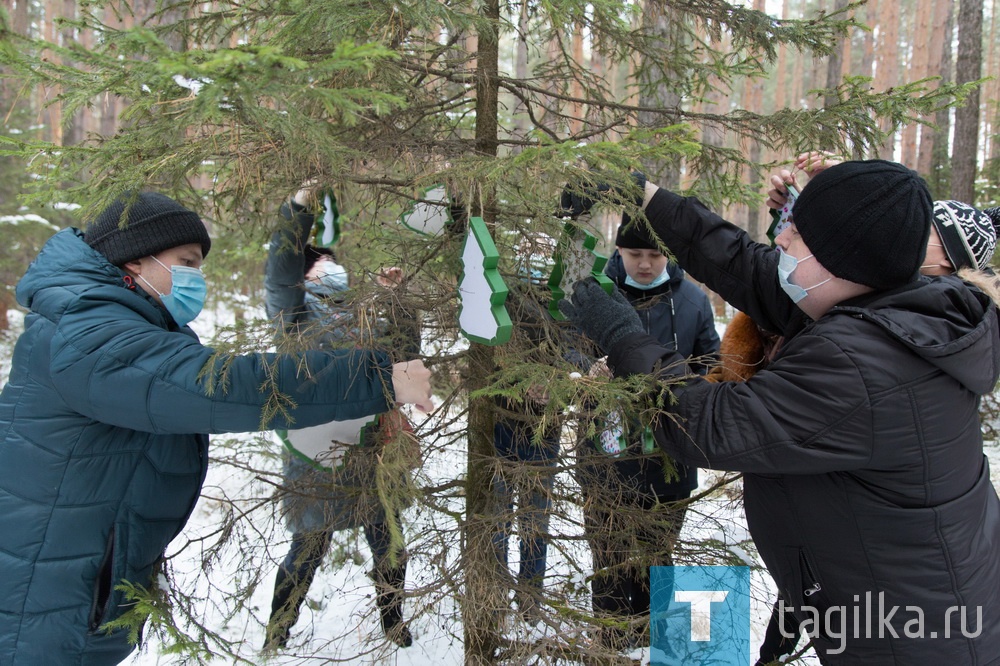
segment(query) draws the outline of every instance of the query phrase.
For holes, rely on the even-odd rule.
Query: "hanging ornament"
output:
[[[430,236],[440,236],[447,225],[451,223],[450,202],[445,185],[436,185],[424,191],[420,197],[421,201],[417,201],[409,212],[402,214],[401,221],[403,225],[419,233]]]
[[[325,188],[318,193],[317,198],[319,207],[315,219],[315,228],[314,233],[316,245],[327,247],[333,246],[339,238],[341,233],[340,218],[336,197],[332,188]]]
[[[788,195],[787,200],[783,207],[779,210],[771,209],[770,214],[773,220],[766,234],[773,248],[776,237],[788,227],[792,222],[792,210],[795,202],[799,194],[794,186],[786,184]]]
[[[548,309],[553,318],[562,322],[567,318],[560,312],[557,305],[560,300],[572,298],[573,285],[579,280],[591,275],[596,279],[604,291],[610,295],[615,287],[613,282],[602,272],[609,258],[596,252],[597,240],[595,236],[579,226],[580,221],[587,221],[582,215],[575,224],[566,222],[553,257],[554,265],[548,281],[548,285],[552,294]]]
[[[472,341],[487,345],[500,345],[509,341],[512,330],[512,322],[505,305],[508,289],[497,269],[499,254],[483,218],[473,217],[469,221],[469,228],[464,243],[462,255],[463,271],[458,284],[459,296],[459,325],[464,336]]]

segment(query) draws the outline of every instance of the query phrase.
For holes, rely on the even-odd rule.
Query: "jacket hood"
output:
[[[831,313],[845,313],[872,321],[919,356],[931,363],[980,396],[992,391],[1000,374],[1000,336],[997,323],[997,308],[983,292],[953,276],[941,277],[925,277],[899,289],[853,299],[834,308]]]
[[[151,322],[165,328],[175,326],[166,311],[140,288],[129,289],[124,281],[125,273],[84,242],[82,230],[67,227],[49,239],[17,285],[16,298],[20,305],[52,321],[58,321],[63,311],[72,303],[82,297],[119,302],[140,314]]]
[[[608,261],[604,272],[619,288],[635,296],[653,296],[673,290],[685,279],[685,271],[673,261],[668,261],[666,269],[669,276],[668,281],[655,288],[648,290],[639,290],[624,283],[627,277],[622,257],[616,249]]]

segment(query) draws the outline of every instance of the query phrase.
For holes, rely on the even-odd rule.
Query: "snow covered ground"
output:
[[[377,664],[450,666],[463,664],[462,626],[457,600],[440,585],[441,553],[451,563],[459,556],[454,520],[445,513],[414,505],[403,514],[410,560],[406,589],[420,592],[422,607],[418,610],[409,599],[406,611],[416,641],[412,647],[398,650],[383,640],[373,608],[373,589],[367,574],[371,559],[361,534],[339,541],[312,586],[287,651],[267,657],[261,653],[277,562],[285,555],[288,537],[270,500],[280,466],[274,444],[266,433],[213,437],[213,457],[203,495],[184,532],[169,546],[171,586],[193,596],[193,619],[237,644],[240,663],[282,666],[331,663],[357,665]],[[726,493],[718,493],[691,506],[681,539],[714,536],[750,562],[756,558],[739,505]],[[428,455],[419,475],[421,484],[439,484],[454,478],[466,465],[464,448],[459,437]],[[752,654],[756,653],[774,596],[773,584],[767,575],[755,572],[752,578]],[[583,541],[570,541],[549,551],[549,571],[551,580],[580,579],[570,562],[591,562]],[[142,649],[126,662],[132,666],[162,666],[186,663],[168,652],[157,636],[147,636]],[[0,339],[0,383],[7,378],[13,335]],[[206,312],[194,325],[204,339],[210,339],[218,320]],[[553,629],[529,628],[512,620],[507,632],[532,632],[537,639]],[[430,417],[413,414],[414,422],[426,428],[449,416],[442,411]],[[573,534],[576,522],[556,520],[551,527],[554,533]],[[701,472],[702,490],[717,478],[715,472]],[[1000,459],[1000,450],[994,441],[986,448],[993,462]],[[20,313],[10,311],[14,332],[21,326]],[[511,566],[516,566],[516,543],[511,540]],[[225,536],[228,545],[217,551],[211,547]],[[234,663],[233,656],[216,658],[212,663]],[[994,462],[994,483],[1000,481],[1000,464]],[[632,654],[646,663],[648,649]],[[572,488],[573,481],[568,476],[556,482]],[[814,655],[797,663],[818,665]],[[589,602],[583,593],[578,600],[582,608]],[[462,510],[459,499],[449,508]],[[461,423],[448,426],[457,431]]]

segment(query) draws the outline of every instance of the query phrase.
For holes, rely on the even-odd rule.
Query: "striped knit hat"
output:
[[[984,212],[962,202],[952,200],[934,201],[933,224],[941,239],[945,251],[955,270],[968,267],[984,270],[989,267],[997,242],[996,221]]]

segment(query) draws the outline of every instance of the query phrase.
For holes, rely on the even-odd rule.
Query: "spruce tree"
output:
[[[578,440],[597,436],[590,414],[621,413],[632,419],[645,409],[648,378],[610,381],[578,379],[558,342],[569,327],[549,321],[544,344],[517,331],[505,346],[457,343],[457,286],[465,219],[482,217],[501,253],[500,273],[526,303],[546,300],[528,280],[524,244],[537,249],[560,235],[564,221],[554,214],[564,184],[583,189],[602,180],[626,191],[633,169],[651,169],[713,205],[761,204],[761,191],[744,183],[748,170],[760,177],[775,165],[751,161],[753,144],[787,154],[819,146],[865,155],[882,144],[887,129],[955,102],[966,89],[905,83],[888,92],[873,92],[867,78],[855,77],[810,93],[814,108],[782,108],[768,115],[737,108],[710,113],[695,111],[698,100],[766,75],[782,44],[801,56],[828,54],[855,24],[848,11],[785,21],[727,1],[556,0],[503,5],[496,0],[410,3],[343,0],[259,0],[161,4],[95,1],[84,3],[64,31],[93,35],[93,43],[46,43],[0,26],[0,61],[10,79],[58,91],[64,119],[109,97],[126,101],[116,130],[68,146],[10,135],[2,138],[5,154],[24,157],[41,177],[26,201],[72,200],[84,204],[81,221],[127,189],[158,188],[202,213],[232,252],[234,269],[260,261],[279,201],[312,180],[335,189],[345,217],[340,259],[355,271],[400,265],[409,277],[402,292],[389,295],[360,283],[356,305],[359,316],[392,303],[423,312],[426,360],[437,372],[441,414],[420,432],[426,454],[458,446],[466,449],[466,469],[451,482],[395,486],[384,500],[435,514],[443,532],[423,535],[410,547],[441,568],[410,607],[446,596],[459,599],[467,664],[519,663],[556,656],[574,660],[608,657],[585,638],[606,621],[593,617],[582,578],[590,569],[580,535],[581,512],[574,470]],[[494,484],[501,473],[529,485],[556,472],[549,559],[560,553],[567,565],[547,579],[542,621],[560,630],[558,641],[522,640],[500,630],[508,619],[510,575],[497,561],[492,536],[517,516],[496,505]],[[228,541],[248,562],[238,577],[245,594],[211,602],[225,619],[242,613],[254,587],[268,584],[263,551],[280,530],[260,527],[251,516],[273,514],[266,491],[241,503],[224,500],[226,520],[217,534],[201,539],[207,579]],[[555,470],[530,470],[498,460],[492,447],[497,398],[524,405],[545,388],[539,419],[564,425],[564,456]],[[132,590],[157,633],[194,661],[216,653],[247,661],[247,652],[204,621],[187,589]],[[399,224],[399,217],[436,185],[446,185],[455,222],[439,236],[420,235]],[[225,354],[269,346],[268,322],[250,320],[219,333],[219,363],[205,371],[209,385],[225,391]],[[708,538],[679,543],[675,559],[690,563],[739,563],[728,544]],[[244,450],[223,448],[216,463],[254,469]],[[526,75],[515,75],[515,44],[526,50]],[[627,525],[658,518],[624,513]],[[267,485],[281,485],[273,472],[260,471]],[[627,196],[616,207],[640,215]],[[707,128],[726,140],[701,142]],[[453,421],[465,424],[460,435],[453,434]]]

